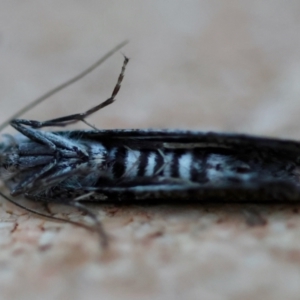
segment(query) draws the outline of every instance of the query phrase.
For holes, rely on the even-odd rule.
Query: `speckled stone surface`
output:
[[[0,11],[0,120],[4,120],[34,98],[81,71],[122,40],[129,39],[130,43],[122,51],[131,58],[117,102],[88,120],[100,128],[187,128],[238,132],[299,139],[300,89],[300,3],[296,1],[248,1],[244,0],[214,1],[91,1],[13,1],[2,1]],[[201,299],[300,299],[300,205],[286,206],[225,205],[145,206],[91,206],[102,221],[110,237],[110,246],[107,252],[102,250],[95,235],[83,229],[33,216],[1,200],[0,207],[0,299]],[[122,63],[122,55],[116,54],[91,75],[33,110],[24,117],[42,120],[82,111],[109,97]],[[56,216],[79,221],[89,220],[71,208],[54,206],[49,207]],[[4,132],[14,132],[9,128]]]

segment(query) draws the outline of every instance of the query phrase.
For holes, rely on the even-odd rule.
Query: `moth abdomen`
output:
[[[157,178],[182,180],[182,184],[187,183],[196,183],[200,186],[211,184],[219,186],[219,185],[230,182],[245,182],[262,178],[267,179],[288,178],[298,184],[295,169],[295,163],[291,160],[280,161],[275,158],[267,159],[267,152],[259,150],[254,150],[251,152],[230,148],[226,149],[198,147],[194,148],[187,146],[185,150],[182,146],[178,149],[174,148],[170,148],[142,147],[135,147],[129,143],[123,146],[105,146],[104,142],[105,151],[107,154],[106,167],[101,168],[97,182],[97,186],[102,183],[101,178],[106,185],[106,179],[110,179],[111,183],[117,185],[123,182],[130,182],[134,185],[142,179],[146,179],[155,182]]]
[[[127,180],[134,180],[138,178],[153,178],[160,177],[168,179],[182,179],[180,180],[204,184],[204,183],[217,181],[238,174],[243,174],[246,176],[253,171],[249,165],[232,154],[218,154],[204,148],[186,149],[172,149],[164,148],[152,149],[148,148],[132,149],[126,146],[122,146],[107,149],[108,157],[108,167],[105,172],[105,177],[118,181]]]
[[[129,179],[144,177],[153,177],[158,176],[187,179],[189,180],[191,176],[191,165],[193,158],[192,150],[182,150],[150,149],[132,149],[125,146],[123,147],[116,147],[109,150],[109,156],[110,165],[107,170],[108,176],[116,180],[124,178]]]

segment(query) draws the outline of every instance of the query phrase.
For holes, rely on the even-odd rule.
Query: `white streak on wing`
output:
[[[171,175],[171,164],[172,166],[173,154],[175,154],[171,152],[171,153],[166,154],[164,157],[164,164],[163,175],[166,177],[171,177],[172,173]]]
[[[116,156],[117,148],[113,148],[109,153],[109,160],[111,161],[115,161]],[[108,171],[106,175],[110,178],[112,179],[114,178],[113,169],[113,164],[111,163],[108,168]]]
[[[150,153],[148,157],[148,161],[145,169],[145,176],[149,176],[149,177],[154,175],[154,171],[156,158],[157,154],[155,152],[151,152],[153,153]]]
[[[222,180],[230,175],[230,169],[229,171],[230,166],[228,164],[228,158],[223,155],[217,154],[212,154],[208,157],[207,162],[207,166],[209,166],[207,169],[207,175],[208,179],[212,182]],[[219,170],[217,167],[219,164],[222,168]]]
[[[102,164],[103,164],[105,157],[107,153],[107,152],[104,146],[100,144],[91,144],[90,147],[90,151],[92,155],[91,154],[91,159],[93,162],[93,168],[97,171]]]
[[[185,179],[190,179],[192,162],[193,160],[192,154],[191,152],[187,152],[187,153],[182,155],[179,159],[179,177]]]
[[[128,149],[127,154],[125,161],[126,170],[124,175],[127,177],[128,176],[133,177],[137,176],[139,164],[140,151],[133,150],[129,150]]]

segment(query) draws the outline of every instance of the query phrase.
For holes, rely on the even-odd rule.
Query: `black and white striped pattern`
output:
[[[148,150],[134,150],[124,147],[119,147],[108,150],[108,154],[109,160],[113,162],[109,167],[107,171],[109,177],[115,179],[126,178],[130,179],[138,177],[151,177],[158,176],[180,178],[190,180],[191,178],[191,168],[193,159],[193,155],[192,151]]]
[[[249,176],[252,172],[249,166],[238,159],[226,154],[212,153],[200,148],[190,149],[134,149],[124,146],[108,148],[110,147],[101,146],[102,151],[106,152],[107,161],[106,168],[103,169],[103,163],[97,167],[102,170],[99,172],[100,182],[102,177],[108,178],[113,181],[118,180],[133,180],[139,178],[149,178],[162,177],[168,179],[172,178],[181,179],[185,181],[194,182],[204,184],[210,182],[216,182],[234,176],[243,168],[244,176]]]
[[[184,194],[183,190],[188,191],[192,188],[203,189],[226,189],[231,188],[235,190],[239,187],[245,190],[262,180],[271,182],[281,180],[299,186],[299,160],[300,146],[297,142],[264,139],[252,137],[195,132],[136,130],[110,130],[105,131],[95,131],[61,132],[55,133],[39,131],[39,138],[44,137],[51,145],[55,145],[56,151],[43,144],[27,138],[18,140],[18,147],[9,139],[3,147],[1,156],[0,174],[13,195],[25,193],[37,194],[43,191],[48,198],[59,197],[53,195],[53,190],[67,191],[69,199],[80,193],[97,192],[106,189],[113,191],[119,189],[119,199],[124,198],[125,192],[131,193],[133,188],[135,192],[146,192],[138,197],[149,198],[156,197],[149,192],[158,189],[160,196],[167,197],[175,196],[175,186],[180,187],[178,193]],[[172,189],[172,193],[167,195],[162,192]]]

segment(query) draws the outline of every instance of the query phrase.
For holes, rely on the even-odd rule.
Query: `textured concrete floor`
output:
[[[118,102],[88,119],[99,128],[190,128],[207,130],[230,131],[299,139],[300,89],[300,1],[267,0],[263,1],[232,0],[224,1],[160,1],[70,1],[13,0],[0,2],[0,120],[4,120],[33,99],[82,70],[123,39],[130,39],[130,43],[122,51],[131,58]],[[0,299],[300,299],[300,224],[299,207],[276,206],[271,208],[255,206],[167,206],[133,207],[91,206],[103,222],[111,238],[110,252],[103,253],[94,234],[68,224],[51,222],[26,213],[1,200],[0,215]],[[26,117],[42,120],[82,111],[104,99],[111,93],[122,63],[122,55],[116,54],[94,73],[31,111]],[[56,216],[67,216],[76,220],[85,220],[83,216],[69,208],[52,206]]]

